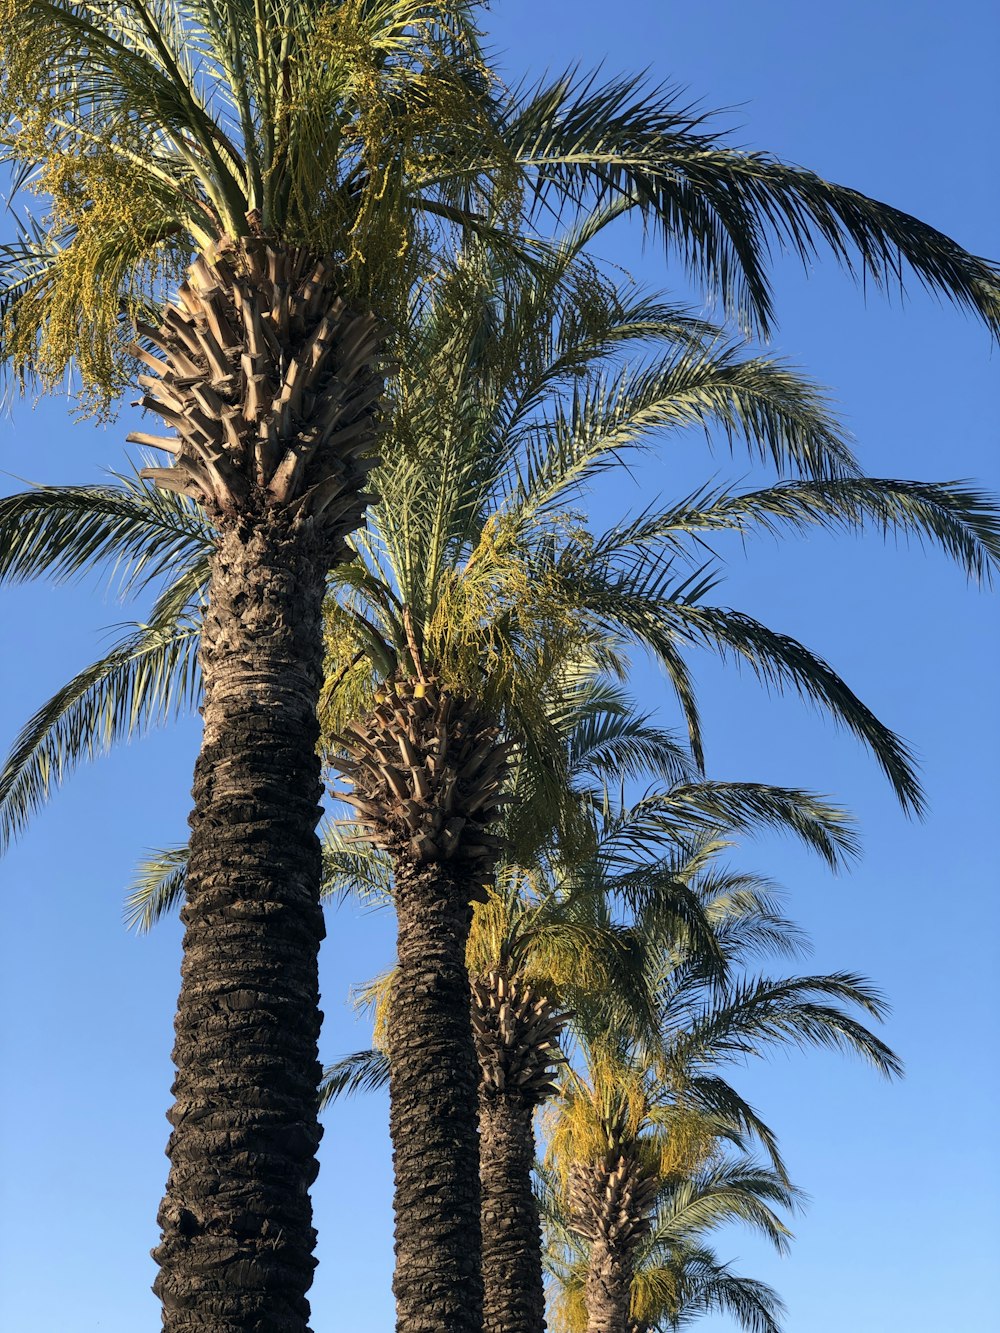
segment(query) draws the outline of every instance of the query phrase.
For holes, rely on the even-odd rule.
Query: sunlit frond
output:
[[[152,487],[132,476],[114,474],[114,483],[77,487],[40,486],[0,499],[0,578],[16,582],[45,577],[57,582],[83,577],[102,565],[118,578],[123,597],[153,581],[183,575],[182,605],[194,599],[207,578],[207,559],[212,546],[210,528],[193,503],[184,497]]]
[[[145,934],[159,921],[179,908],[184,898],[188,856],[187,846],[162,850],[151,853],[137,866],[124,907],[124,919],[127,928],[133,929],[139,934]]]
[[[34,714],[16,738],[0,775],[0,845],[6,844],[22,830],[33,812],[48,800],[52,792],[80,762],[106,752],[117,742],[142,733],[178,714],[195,708],[201,687],[197,661],[199,628],[188,621],[141,626],[118,643],[108,654],[79,673]]]

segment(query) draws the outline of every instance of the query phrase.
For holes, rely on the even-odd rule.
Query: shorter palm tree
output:
[[[792,1209],[798,1194],[779,1174],[741,1155],[719,1155],[709,1164],[690,1173],[678,1172],[660,1184],[648,1235],[639,1248],[634,1267],[628,1333],[671,1333],[708,1312],[730,1314],[747,1333],[780,1333],[781,1300],[765,1283],[735,1273],[707,1244],[705,1237],[715,1229],[734,1223],[748,1225],[784,1253],[791,1233],[774,1208]],[[552,1333],[585,1333],[588,1327],[587,1292],[589,1257],[587,1245],[560,1214],[557,1194],[543,1176],[539,1187],[550,1238],[559,1240],[549,1250],[554,1286],[550,1325]]]
[[[672,739],[627,708],[621,690],[596,678],[568,673],[558,725],[569,756],[577,800],[595,826],[590,857],[567,863],[558,856],[558,828],[545,829],[544,806],[536,806],[543,855],[534,870],[503,863],[485,899],[476,905],[466,954],[472,983],[472,1024],[479,1067],[479,1108],[485,1328],[491,1333],[541,1333],[545,1326],[542,1251],[532,1176],[535,1155],[534,1114],[553,1092],[554,1066],[560,1064],[559,1037],[574,1007],[593,1010],[603,996],[603,1008],[654,1039],[659,1015],[645,973],[650,961],[633,928],[615,921],[612,903],[646,904],[647,925],[655,918],[659,939],[669,939],[711,977],[727,964],[713,933],[721,918],[718,887],[710,899],[688,885],[695,871],[677,847],[697,843],[702,864],[718,846],[717,834],[770,822],[793,832],[833,863],[853,850],[851,831],[841,811],[803,793],[748,784],[693,782],[690,762]],[[368,1089],[388,1079],[395,1031],[390,1003],[391,980],[384,978],[365,992],[375,1001],[381,1050],[353,1054],[326,1071],[325,1096]],[[639,774],[654,757],[662,773],[680,774],[682,781],[626,810],[614,810],[605,777],[610,770],[620,779]],[[744,922],[764,911],[763,902],[742,883],[734,889]],[[782,923],[773,913],[766,918],[773,931]]]
[[[560,1097],[549,1111],[546,1158],[557,1203],[567,1227],[586,1247],[586,1333],[627,1333],[630,1317],[644,1317],[636,1306],[634,1284],[643,1248],[649,1243],[663,1190],[718,1164],[719,1145],[727,1140],[741,1147],[753,1138],[763,1145],[779,1182],[789,1183],[772,1131],[718,1070],[725,1062],[784,1044],[832,1046],[861,1055],[887,1076],[900,1072],[897,1058],[845,1005],[879,1019],[885,1011],[882,999],[865,979],[848,973],[775,979],[742,975],[749,954],[768,946],[782,923],[772,911],[757,912],[751,893],[714,882],[702,888],[703,906],[719,925],[727,962],[722,974],[706,972],[703,959],[679,946],[676,933],[665,937],[649,909],[640,909],[635,922],[636,941],[647,957],[649,986],[656,999],[658,1030],[654,1042],[611,1021],[603,1001],[587,1009],[585,997],[574,997],[579,1058],[562,1070]]]

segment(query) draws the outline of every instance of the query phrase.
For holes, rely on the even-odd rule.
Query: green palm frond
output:
[[[572,774],[579,776],[605,774],[613,781],[631,781],[652,776],[673,783],[694,775],[690,752],[679,742],[675,733],[653,725],[642,715],[622,716],[604,709],[578,722],[569,738],[569,762]]]
[[[40,807],[78,763],[106,752],[117,742],[142,733],[196,706],[201,688],[197,657],[200,629],[191,621],[167,621],[138,627],[103,657],[80,672],[35,713],[17,736],[0,775],[0,846],[4,846],[23,829],[33,812]]]
[[[676,835],[682,831],[702,829],[723,835],[732,832],[752,832],[765,828],[793,834],[835,869],[859,855],[857,833],[849,813],[825,797],[803,790],[758,783],[701,781],[674,786],[665,794],[647,796],[634,810],[634,817],[641,826],[663,820],[665,831]]]
[[[722,1262],[708,1247],[694,1244],[673,1251],[665,1265],[644,1267],[640,1272],[639,1287],[644,1303],[638,1308],[647,1310],[651,1317],[639,1325],[650,1332],[669,1333],[686,1328],[708,1314],[716,1313],[729,1317],[747,1333],[783,1333],[780,1320],[785,1308],[777,1293],[765,1283],[735,1273],[730,1264]]]
[[[981,317],[995,332],[999,323],[997,268],[966,253],[949,238],[899,210],[769,156],[728,147],[709,113],[682,103],[673,89],[629,75],[598,84],[596,76],[571,72],[545,85],[514,94],[518,112],[508,136],[520,161],[538,173],[538,204],[559,208],[560,197],[601,204],[624,196],[641,212],[643,218],[746,326],[768,333],[773,313],[767,265],[771,245],[787,248],[807,265],[823,243],[849,272],[878,287],[902,289],[904,269],[909,266],[920,283]],[[587,165],[587,172],[573,170],[579,162]]]
[[[665,1180],[659,1193],[647,1253],[654,1253],[682,1246],[694,1235],[702,1236],[732,1222],[742,1223],[766,1239],[781,1254],[787,1253],[792,1234],[774,1210],[776,1206],[790,1211],[801,1201],[801,1193],[771,1169],[750,1159],[726,1157],[700,1168],[694,1173]]]
[[[145,934],[159,921],[178,910],[184,898],[188,856],[188,847],[184,846],[161,850],[148,854],[137,867],[124,906],[124,917],[126,928],[133,929],[139,934]]]
[[[839,1004],[850,1004],[881,1021],[888,1010],[880,992],[861,975],[843,972],[828,975],[778,979],[754,978],[731,985],[725,998],[700,1014],[678,1035],[671,1059],[686,1068],[701,1061],[760,1053],[763,1047],[774,1045],[823,1046],[859,1055],[886,1077],[899,1076],[903,1066],[893,1051]]]
[[[323,861],[322,898],[341,898],[351,894],[371,907],[381,907],[391,903],[391,866],[385,854],[378,848],[366,842],[349,843],[344,826],[329,822],[321,831]]]
[[[60,582],[88,575],[95,566],[109,566],[112,574],[118,576],[123,597],[151,582],[183,575],[184,601],[194,600],[207,578],[207,563],[212,544],[210,528],[194,503],[185,497],[154,488],[135,477],[114,473],[112,483],[74,487],[39,486],[0,499],[0,578],[16,582],[45,577]]]
[[[573,603],[606,633],[624,635],[653,654],[665,669],[685,711],[693,753],[701,757],[700,729],[692,698],[689,675],[678,675],[679,643],[706,647],[723,658],[747,665],[762,682],[780,692],[790,690],[829,713],[833,720],[855,734],[870,750],[882,768],[904,810],[920,815],[924,802],[909,747],[871,712],[827,662],[791,637],[768,628],[748,615],[722,607],[698,604],[717,578],[703,566],[685,577],[655,557],[641,552],[624,565],[611,559],[604,567],[592,558],[595,544],[584,544],[561,553],[559,574],[568,603]],[[618,538],[608,536],[609,549],[614,552]]]
[[[747,615],[724,608],[675,604],[667,612],[678,636],[709,647],[721,655],[748,665],[760,680],[779,691],[789,689],[826,710],[835,721],[856,735],[867,746],[883,770],[902,808],[913,814],[922,815],[924,803],[912,753],[906,743],[881,722],[824,660],[793,638],[770,629]]]
[[[1000,561],[1000,527],[994,498],[968,482],[928,483],[866,477],[849,477],[823,480],[784,481],[754,492],[702,489],[665,511],[643,515],[622,542],[634,546],[717,531],[735,531],[745,536],[761,530],[779,536],[785,529],[802,530],[817,526],[833,531],[859,532],[870,525],[885,536],[897,536],[940,547],[970,578],[988,584]]]
[[[809,941],[801,928],[782,913],[780,898],[772,882],[759,876],[725,868],[711,866],[699,874],[698,886],[707,916],[724,951],[745,963],[761,955],[803,956],[810,951]]]
[[[720,1138],[741,1146],[744,1138],[757,1141],[766,1153],[773,1169],[780,1179],[790,1184],[790,1179],[778,1146],[777,1136],[752,1105],[719,1074],[703,1073],[685,1073],[683,1085],[683,1104],[706,1118]]]
[[[790,467],[813,477],[842,477],[857,472],[858,465],[821,392],[811,382],[779,362],[759,357],[747,358],[722,343],[720,333],[715,344],[693,348],[681,345],[662,355],[653,365],[626,369],[612,376],[597,370],[575,388],[568,404],[558,403],[525,440],[524,457],[516,467],[508,510],[512,521],[524,526],[577,500],[581,489],[603,472],[620,465],[623,451],[641,448],[653,433],[696,426],[719,432],[732,450],[739,439],[751,453],[774,463],[781,471]]]
[[[320,1110],[325,1109],[341,1096],[380,1090],[389,1083],[389,1060],[386,1054],[377,1050],[357,1051],[324,1068],[320,1089]]]

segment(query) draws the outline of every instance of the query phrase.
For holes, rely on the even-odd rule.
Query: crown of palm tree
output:
[[[5,0],[0,11],[4,76],[0,94],[0,144],[14,167],[15,191],[27,188],[40,199],[0,255],[0,307],[5,321],[4,358],[22,378],[38,375],[51,384],[74,359],[86,386],[107,402],[130,376],[130,323],[161,301],[196,251],[211,259],[220,245],[261,234],[345,261],[344,284],[366,295],[384,317],[393,315],[448,235],[478,233],[511,252],[527,253],[516,237],[538,216],[566,207],[595,206],[603,220],[634,209],[748,326],[766,331],[772,315],[767,253],[775,241],[808,260],[822,241],[845,266],[879,285],[899,284],[904,263],[924,282],[998,326],[997,271],[933,229],[890,207],[769,157],[729,147],[709,115],[682,104],[671,89],[631,77],[605,80],[572,72],[533,88],[503,89],[483,57],[470,0],[132,0],[119,5],[61,0]]]
[[[855,530],[866,524],[940,544],[972,577],[988,578],[1000,552],[1000,535],[990,499],[967,485],[891,481],[863,477],[816,388],[784,366],[740,353],[700,319],[629,284],[616,288],[582,251],[583,228],[566,239],[543,268],[514,281],[477,245],[415,300],[396,398],[395,441],[377,475],[382,498],[378,522],[356,538],[360,559],[340,569],[327,623],[333,664],[325,697],[328,732],[370,709],[378,682],[409,659],[407,617],[435,668],[486,693],[533,753],[522,773],[532,782],[560,755],[556,663],[577,655],[620,671],[626,640],[653,650],[672,675],[700,759],[698,707],[681,648],[706,641],[771,682],[814,698],[872,746],[905,804],[917,804],[917,786],[905,749],[866,709],[828,666],[796,642],[738,613],[702,604],[717,573],[706,566],[705,544],[716,530],[798,531],[810,525]],[[17,738],[0,785],[0,831],[9,838],[75,763],[197,701],[198,625],[213,538],[201,510],[185,496],[162,493],[124,475],[100,486],[34,488],[0,501],[0,578],[79,577],[92,567],[109,567],[125,597],[152,587],[157,593],[148,617],[40,709]],[[804,475],[753,491],[706,491],[591,536],[576,509],[588,484],[663,431],[694,422],[719,429],[778,467]]]
[[[686,870],[725,961],[724,968],[690,944],[649,898],[633,917],[633,963],[652,999],[647,1008],[570,986],[575,1046],[560,1075],[560,1095],[545,1112],[546,1155],[540,1191],[549,1235],[548,1261],[556,1282],[555,1327],[570,1333],[587,1327],[587,1299],[600,1299],[606,1271],[623,1274],[631,1297],[631,1333],[679,1327],[699,1311],[725,1309],[751,1330],[774,1330],[780,1306],[769,1289],[735,1274],[702,1244],[705,1233],[734,1219],[755,1227],[782,1249],[790,1233],[771,1205],[791,1206],[795,1198],[772,1131],[720,1071],[720,1066],[779,1044],[827,1045],[858,1053],[885,1074],[899,1073],[898,1059],[845,1006],[856,1006],[873,1018],[884,1015],[884,1001],[865,979],[849,973],[770,979],[749,973],[756,955],[800,948],[801,936],[782,917],[770,887],[718,864],[724,845],[704,840]],[[772,1165],[762,1168],[746,1156],[751,1139],[765,1147]]]
[[[780,1333],[779,1317],[784,1307],[775,1292],[764,1283],[739,1275],[706,1244],[705,1237],[717,1228],[733,1223],[747,1225],[784,1252],[790,1233],[773,1206],[792,1208],[798,1193],[772,1171],[741,1157],[719,1157],[709,1165],[687,1174],[677,1173],[661,1184],[649,1235],[636,1256],[632,1282],[629,1333],[663,1333],[684,1327],[706,1313],[728,1314],[748,1333]],[[543,1177],[540,1186],[550,1237],[558,1237],[559,1253],[551,1245],[547,1257],[552,1277],[552,1333],[583,1333],[587,1326],[586,1289],[587,1265],[586,1245],[560,1219],[554,1192]]]

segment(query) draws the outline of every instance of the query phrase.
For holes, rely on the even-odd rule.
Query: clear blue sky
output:
[[[907,824],[858,746],[791,700],[773,700],[706,657],[699,663],[713,774],[816,787],[850,804],[862,820],[867,856],[854,874],[833,879],[787,843],[763,840],[741,852],[742,861],[788,885],[791,910],[814,935],[816,969],[857,968],[877,979],[895,1004],[888,1035],[909,1065],[906,1083],[891,1086],[833,1056],[789,1057],[733,1075],[777,1127],[796,1181],[813,1196],[790,1258],[778,1261],[740,1234],[723,1238],[723,1254],[776,1285],[789,1303],[788,1333],[987,1333],[996,1327],[994,1264],[1000,1229],[996,1136],[998,907],[996,890],[997,606],[934,554],[816,538],[778,546],[761,540],[735,561],[724,599],[823,651],[868,703],[912,741],[921,755],[931,813],[924,825]],[[148,1255],[164,1180],[172,1016],[178,982],[179,930],[173,922],[138,941],[121,927],[122,890],[142,849],[182,840],[198,730],[190,721],[91,766],[73,780],[1,865],[0,1032],[5,1091],[1,1104],[0,1326],[18,1333],[142,1333],[160,1327]],[[682,6],[657,0],[497,0],[487,21],[513,83],[522,72],[604,60],[609,72],[647,66],[711,106],[729,106],[742,143],[770,150],[917,213],[983,254],[999,254],[996,66],[1000,29],[992,4],[843,0],[819,7],[772,0]],[[872,473],[923,478],[979,477],[1000,491],[996,420],[997,360],[983,332],[914,291],[905,308],[863,296],[828,263],[807,280],[791,261],[779,266],[779,350],[832,386]],[[329,1115],[315,1195],[321,1264],[312,1296],[316,1331],[392,1329],[390,1171],[384,1101],[376,1098]],[[107,628],[130,615],[103,593],[77,586],[0,590],[5,637],[0,696],[0,746],[48,694],[100,651]],[[55,402],[0,423],[0,469],[42,482],[89,481],[122,462],[125,427],[73,427]],[[389,959],[391,922],[344,907],[332,914],[322,962],[327,1058],[367,1043],[346,1005],[346,989]],[[694,440],[669,442],[624,498],[630,506],[744,470]],[[605,250],[653,283],[671,282],[625,238]],[[645,703],[668,699],[651,673],[637,678]]]

